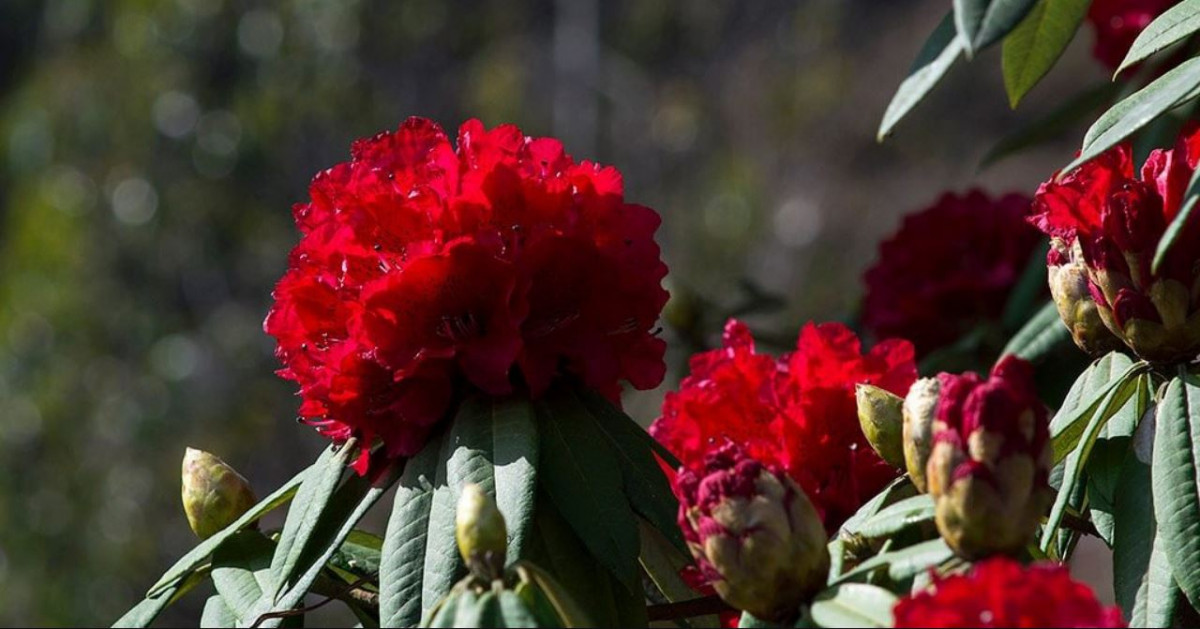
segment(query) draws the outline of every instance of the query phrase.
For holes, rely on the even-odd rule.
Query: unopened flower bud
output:
[[[465,562],[475,575],[482,579],[491,580],[502,574],[505,562],[507,539],[506,523],[493,498],[486,493],[479,485],[469,484],[464,487],[458,502],[456,516],[456,539],[459,550]]]
[[[783,621],[795,620],[799,607],[825,586],[830,563],[825,533],[820,517],[804,492],[790,477],[749,457],[734,444],[728,444],[707,454],[704,470],[681,469],[673,487],[680,500],[679,524],[703,574],[726,603],[764,620]]]
[[[231,467],[213,454],[187,447],[182,464],[182,501],[191,529],[202,539],[206,539],[229,525],[253,506],[257,500],[247,481]]]
[[[910,479],[919,492],[927,492],[926,467],[933,444],[933,426],[940,388],[940,381],[936,378],[921,378],[913,384],[903,402],[902,408],[903,422],[903,433],[902,437],[905,466]]]
[[[1077,346],[1094,357],[1121,347],[1121,342],[1105,325],[1088,285],[1089,279],[1078,241],[1069,246],[1061,238],[1052,238],[1051,251],[1048,257],[1048,274],[1050,291],[1061,318],[1069,330]]]
[[[903,448],[902,431],[903,420],[901,409],[904,399],[881,388],[867,384],[857,384],[856,389],[856,399],[860,425],[867,440],[884,461],[896,468],[903,468],[905,463]]]
[[[1010,356],[999,362],[986,380],[972,373],[956,376],[943,376],[935,423],[934,446],[927,465],[928,490],[935,500],[937,528],[949,546],[966,559],[974,560],[995,554],[1014,554],[1025,548],[1053,497],[1048,481],[1051,464],[1050,443],[1046,409],[1037,398],[1032,378],[1032,367],[1026,361]]]

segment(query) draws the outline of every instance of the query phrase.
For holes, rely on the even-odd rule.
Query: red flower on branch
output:
[[[951,343],[982,322],[998,319],[1013,286],[1017,283],[1040,238],[1024,221],[1031,200],[1020,194],[1010,194],[994,199],[979,190],[972,190],[963,195],[945,194],[929,208],[906,216],[898,232],[880,245],[878,261],[864,275],[867,287],[862,314],[863,325],[878,338],[901,337],[913,342],[921,356]]]
[[[1028,628],[1051,627],[1076,628],[1091,627],[1112,628],[1125,627],[1119,608],[1104,607],[1086,585],[1073,581],[1065,567],[1045,561],[1025,568],[1011,559],[997,558],[976,564],[968,574],[937,578],[927,590],[902,599],[894,608],[895,628],[948,628],[993,627]]]
[[[1101,324],[1143,359],[1168,362],[1194,358],[1200,347],[1200,222],[1189,221],[1155,273],[1153,263],[1159,241],[1181,209],[1185,189],[1200,159],[1200,129],[1183,133],[1173,148],[1153,150],[1137,176],[1130,144],[1121,144],[1060,178],[1056,175],[1038,188],[1030,221],[1051,237],[1054,245],[1048,258],[1052,281],[1058,277],[1056,270],[1083,270],[1087,290],[1073,288],[1074,282],[1050,282],[1061,313],[1083,347],[1085,337],[1097,338],[1092,329]]]
[[[821,514],[826,530],[832,532],[862,504],[898,475],[897,471],[882,461],[867,442],[858,424],[855,400],[855,384],[870,383],[902,396],[917,377],[912,344],[902,340],[883,341],[864,354],[855,333],[839,323],[809,324],[802,329],[795,352],[779,358],[757,353],[747,327],[733,319],[726,325],[723,348],[695,355],[691,361],[691,374],[683,380],[678,391],[667,394],[661,415],[649,430],[690,469],[702,470],[708,451],[729,441],[737,444],[752,458],[782,470],[802,487]]]
[[[667,271],[653,238],[660,219],[652,209],[624,202],[621,174],[613,168],[573,160],[556,139],[531,139],[511,124],[488,130],[476,119],[461,125],[456,149],[435,122],[412,117],[397,130],[354,142],[350,160],[318,174],[310,185],[310,202],[295,205],[294,218],[303,237],[289,258],[289,269],[276,288],[264,329],[277,339],[282,375],[300,385],[302,419],[336,441],[381,439],[392,457],[415,454],[464,388],[502,396],[523,385],[535,396],[545,391],[559,374],[568,373],[615,399],[623,379],[639,389],[657,386],[664,374],[664,344],[653,328],[668,295],[660,284]]]
[[[1163,12],[1178,2],[1178,0],[1093,0],[1088,11],[1087,18],[1095,30],[1095,42],[1093,48],[1093,56],[1108,68],[1114,70],[1118,68],[1141,31]]]

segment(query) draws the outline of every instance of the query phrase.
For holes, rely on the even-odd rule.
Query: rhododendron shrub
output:
[[[1200,134],[1194,101],[1200,96],[1199,9],[1196,2],[961,0],[951,3],[883,117],[882,140],[962,57],[976,68],[988,47],[1000,45],[1005,87],[1013,107],[1034,88],[1089,18],[1097,32],[1097,55],[1117,72],[1115,88],[1063,96],[1061,109],[997,145],[984,165],[1033,145],[1108,101],[1074,156],[1056,146],[1063,166],[1009,195],[949,194],[905,220],[866,273],[861,325],[767,321],[799,331],[794,350],[779,356],[759,351],[747,325],[729,319],[718,348],[703,345],[718,329],[659,329],[666,270],[655,239],[659,214],[626,200],[617,169],[572,158],[555,139],[526,137],[517,127],[467,121],[453,139],[425,118],[353,144],[350,160],[320,173],[293,214],[300,235],[265,321],[286,377],[299,387],[299,417],[334,443],[284,486],[265,492],[214,454],[189,449],[180,493],[187,521],[202,540],[164,573],[117,626],[144,626],[211,576],[202,626],[279,626],[337,599],[361,626],[561,626],[1040,627],[1195,626],[1200,620],[1200,470]],[[672,379],[657,418],[626,416],[619,396],[668,380],[664,355],[671,338],[701,348]],[[1114,607],[1066,572],[1084,536],[1112,551]],[[950,368],[935,358],[984,335],[990,342],[968,369]],[[382,501],[389,501],[386,527],[366,531],[360,521]],[[281,529],[265,531],[264,516],[290,501]],[[690,325],[729,318],[714,310],[677,318]],[[1044,394],[1061,378],[1075,381],[1062,399]],[[1033,257],[1044,235],[1051,241],[1045,267]]]
[[[300,385],[302,419],[336,441],[381,439],[392,457],[415,454],[464,388],[502,396],[521,386],[537,397],[564,373],[615,399],[623,380],[642,390],[657,385],[663,377],[665,344],[653,330],[668,293],[660,286],[666,270],[653,237],[660,221],[653,209],[625,202],[621,175],[616,169],[585,161],[577,163],[556,139],[527,137],[511,124],[488,130],[477,119],[462,124],[455,147],[435,122],[412,117],[396,130],[355,142],[350,160],[317,174],[311,185],[309,202],[296,205],[293,213],[302,238],[290,256],[290,268],[279,284],[264,329],[277,339],[282,375]]]

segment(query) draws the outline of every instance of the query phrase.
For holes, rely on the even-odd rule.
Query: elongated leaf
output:
[[[237,618],[225,603],[219,595],[213,595],[208,598],[204,607],[200,623],[200,627],[205,628],[231,628],[236,626]]]
[[[1167,72],[1144,88],[1114,105],[1094,123],[1085,136],[1079,156],[1061,171],[1067,173],[1114,146],[1166,112],[1200,95],[1200,57],[1188,60]]]
[[[859,583],[847,583],[829,589],[819,594],[813,602],[810,611],[811,618],[821,627],[891,627],[893,623],[892,610],[897,601],[896,596],[883,588]]]
[[[1177,240],[1184,232],[1184,227],[1190,222],[1194,222],[1192,217],[1193,211],[1200,199],[1200,169],[1196,170],[1191,178],[1185,193],[1181,208],[1168,227],[1158,243],[1152,265],[1152,273],[1157,274],[1161,265],[1170,251],[1174,247]]]
[[[1128,450],[1124,462],[1120,465],[1113,510],[1114,528],[1112,537],[1114,590],[1117,602],[1129,621],[1129,612],[1135,608],[1138,592],[1145,580],[1151,559],[1156,530],[1152,495],[1150,466],[1140,461],[1132,450]]]
[[[366,513],[396,482],[401,475],[402,463],[393,461],[376,479],[354,476],[339,489],[312,530],[309,541],[297,561],[298,571],[293,579],[285,583],[285,590],[273,599],[265,593],[253,613],[254,618],[264,614],[294,609],[301,603],[319,574],[325,569],[331,557]],[[262,627],[278,627],[281,619],[275,618],[261,623]]]
[[[299,488],[280,535],[271,566],[272,585],[270,589],[271,597],[278,597],[290,579],[294,576],[301,553],[345,472],[348,461],[355,450],[354,443],[350,441],[340,447],[330,447],[323,452]]]
[[[1153,499],[1159,534],[1163,541],[1165,552],[1179,586],[1194,607],[1200,606],[1200,496],[1197,478],[1197,450],[1200,445],[1200,388],[1192,375],[1181,375],[1170,382],[1158,409],[1152,467]]]
[[[1069,453],[1074,450],[1093,415],[1110,393],[1117,392],[1111,403],[1117,404],[1112,408],[1115,412],[1136,390],[1136,375],[1145,368],[1143,363],[1134,363],[1121,353],[1113,352],[1100,359],[1081,375],[1069,392],[1062,406],[1051,422],[1050,429],[1052,439],[1053,461],[1056,465],[1064,460]]]
[[[681,571],[693,562],[690,556],[683,554],[655,527],[639,518],[641,549],[639,561],[643,569],[658,590],[670,602],[679,602],[693,599],[698,595],[682,578]],[[700,627],[717,626],[721,623],[717,616],[705,616],[692,619],[693,624]]]
[[[616,455],[595,423],[570,414],[578,409],[562,392],[553,393],[537,405],[538,424],[541,441],[541,483],[557,508],[598,562],[607,567],[630,592],[640,591],[637,581],[639,544],[636,519],[622,490],[623,482]]]
[[[899,550],[884,552],[865,561],[831,581],[831,585],[852,581],[863,578],[881,569],[886,569],[893,580],[903,580],[937,565],[953,557],[954,553],[941,538],[912,545]]]
[[[998,41],[1013,30],[1026,16],[1034,5],[1035,0],[954,0],[956,26],[961,38],[967,42],[968,55],[972,55],[976,52]]]
[[[1137,405],[1137,398],[1133,394],[1138,389],[1139,379],[1133,378],[1128,385],[1120,384],[1110,389],[1079,435],[1076,446],[1071,449],[1064,461],[1062,482],[1058,489],[1055,501],[1043,527],[1043,534],[1040,547],[1045,552],[1054,540],[1069,502],[1082,475],[1094,445],[1106,423],[1126,405]]]
[[[1200,29],[1200,0],[1184,0],[1160,15],[1142,30],[1130,48],[1115,74],[1119,74],[1127,68],[1141,62],[1152,55],[1190,36]]]
[[[844,522],[838,535],[858,532],[862,524],[886,507],[917,495],[916,489],[907,477],[901,477],[894,481],[860,507],[858,511]]]
[[[185,573],[171,584],[159,590],[155,595],[149,596],[131,609],[113,624],[113,628],[137,628],[148,627],[164,609],[180,599],[208,577],[209,571],[208,566],[198,567],[195,571]]]
[[[603,397],[586,389],[576,391],[586,413],[595,423],[600,432],[604,434],[619,462],[624,492],[634,511],[648,521],[682,553],[687,555],[688,551],[677,523],[678,504],[666,476],[655,458],[653,450],[647,445],[648,434],[628,416]]]
[[[1130,618],[1130,627],[1172,627],[1175,613],[1183,597],[1181,593],[1166,551],[1166,539],[1159,535],[1154,538],[1148,568],[1137,593],[1136,600]]]
[[[257,616],[250,616],[263,597],[264,587],[270,587],[270,568],[276,544],[257,531],[243,531],[218,548],[213,557],[212,580],[222,602],[233,616],[236,623],[249,624]]]
[[[532,405],[527,399],[491,402],[492,463],[497,505],[506,520],[508,539],[507,562],[512,564],[523,557],[534,518],[537,490],[537,469],[539,446],[537,426]]]
[[[956,30],[952,13],[948,14],[934,31],[920,51],[906,78],[901,84],[886,110],[876,137],[880,142],[890,134],[895,126],[941,79],[947,71],[964,51],[963,43]]]
[[[410,627],[420,622],[422,613],[421,596],[430,512],[444,435],[430,440],[418,454],[408,461],[399,482],[382,549],[380,571],[380,619],[382,627]]]
[[[1026,94],[1039,82],[1057,61],[1073,38],[1089,7],[1091,0],[1038,0],[1025,18],[1005,39],[1003,44],[1002,65],[1005,84],[1011,106],[1015,108]]]
[[[933,521],[934,513],[934,505],[932,497],[928,495],[920,495],[899,502],[881,510],[874,516],[865,521],[859,529],[859,533],[865,537],[873,539],[889,536],[920,523]]]
[[[1140,374],[1138,378],[1137,389],[1130,403],[1125,404],[1106,424],[1095,444],[1086,466],[1088,508],[1091,513],[1092,521],[1101,537],[1109,545],[1113,545],[1115,506],[1120,486],[1123,481],[1123,472],[1137,426],[1152,401],[1153,385],[1149,374]],[[1148,480],[1145,488],[1148,495]]]
[[[169,569],[149,591],[147,597],[154,597],[184,576],[197,568],[225,541],[269,512],[292,499],[301,483],[312,468],[311,467],[295,476],[265,498],[227,527],[202,542],[187,553]]]
[[[612,579],[609,569],[599,563],[565,519],[543,487],[540,491],[531,546],[532,555],[531,564],[521,564],[527,569],[532,565],[548,571],[567,594],[585,593],[574,597],[573,602],[581,607],[586,618],[573,624],[580,626],[607,627],[618,626],[616,605],[612,591]],[[567,609],[560,604],[559,609]]]
[[[330,560],[331,566],[360,577],[368,577],[373,578],[379,574],[383,541],[381,537],[365,531],[353,530],[349,535]]]

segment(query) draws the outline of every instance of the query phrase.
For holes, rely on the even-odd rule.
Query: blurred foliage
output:
[[[860,293],[858,276],[902,213],[921,207],[943,190],[977,182],[974,164],[993,139],[1014,124],[995,85],[974,76],[947,93],[987,97],[966,113],[956,101],[933,99],[891,145],[875,146],[872,128],[922,35],[945,10],[940,0],[683,1],[249,0],[11,0],[0,4],[0,625],[108,623],[140,596],[148,579],[193,543],[178,501],[179,462],[186,444],[217,452],[265,491],[308,462],[324,441],[288,421],[296,407],[288,384],[273,377],[272,343],[260,330],[272,287],[296,238],[289,213],[313,173],[347,157],[350,140],[392,127],[408,115],[428,115],[452,129],[466,117],[519,124],[530,135],[559,135],[573,153],[615,164],[625,173],[630,199],[660,208],[672,290],[714,312],[737,312],[755,295],[788,295],[759,321],[785,345],[805,318],[835,319],[851,313]],[[985,186],[1030,189],[1058,163],[1072,139],[984,178]],[[672,338],[675,365],[716,336],[721,320],[692,314],[703,326]],[[646,422],[656,415],[656,396],[631,400],[632,414]],[[198,602],[178,608],[167,621],[198,618]],[[1061,73],[1078,85],[1102,72]]]

